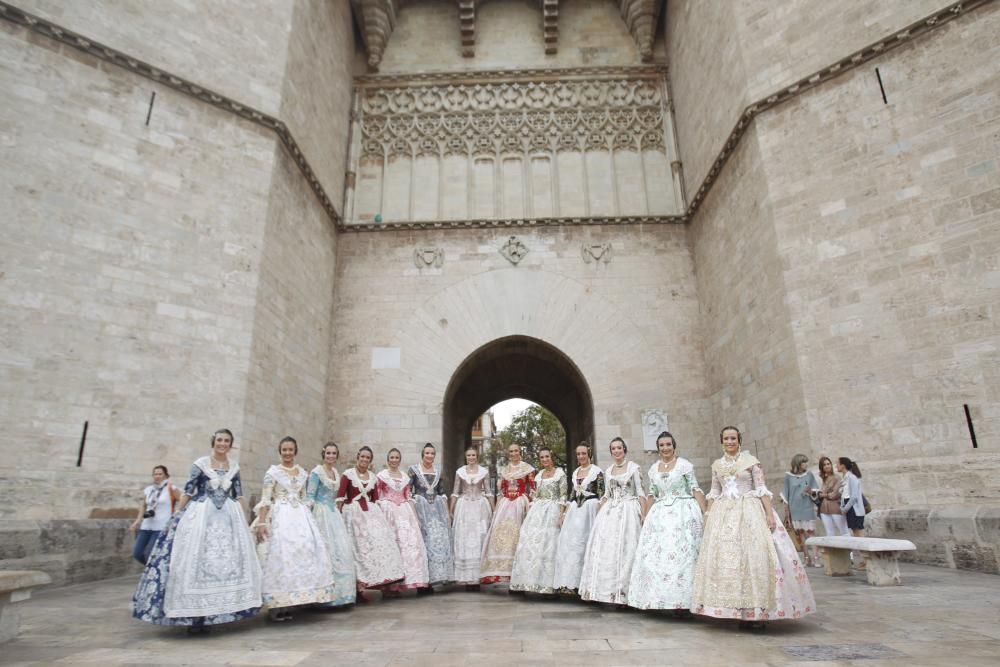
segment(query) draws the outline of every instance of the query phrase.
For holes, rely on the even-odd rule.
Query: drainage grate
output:
[[[906,657],[905,654],[882,644],[840,644],[838,645],[818,645],[784,646],[782,650],[792,656],[804,660],[815,661],[855,660],[872,659],[888,659]]]

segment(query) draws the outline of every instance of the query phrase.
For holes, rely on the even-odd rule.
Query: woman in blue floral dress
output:
[[[228,453],[233,443],[232,433],[225,428],[214,434],[212,440],[213,455],[195,460],[177,511],[155,544],[133,597],[132,612],[135,618],[154,624],[188,626],[190,632],[204,632],[212,625],[236,621],[256,614],[261,608],[261,574],[254,543],[241,505],[242,489],[238,464],[229,460]]]
[[[452,546],[452,537],[447,500],[440,468],[434,464],[436,450],[431,443],[425,443],[421,453],[421,463],[411,466],[408,470],[413,498],[427,555],[430,586],[454,581],[454,558]]]

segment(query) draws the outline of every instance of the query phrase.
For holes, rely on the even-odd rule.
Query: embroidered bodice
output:
[[[378,473],[377,478],[377,491],[379,500],[386,500],[396,505],[399,505],[408,501],[410,497],[410,480],[408,476],[400,471],[402,477],[398,478],[393,478],[387,468]]]
[[[333,469],[332,476],[328,475],[326,469],[323,465],[318,465],[310,472],[307,484],[306,497],[315,504],[324,504],[333,509],[335,505],[339,483],[341,476],[337,470]]]
[[[543,501],[555,501],[562,504],[565,503],[567,488],[567,481],[565,473],[562,468],[555,468],[552,477],[546,479],[542,473],[538,473],[535,478],[536,487],[533,495],[534,501],[538,502]]]
[[[767,489],[763,470],[756,458],[743,451],[735,460],[725,456],[715,461],[712,466],[712,488],[706,498],[712,500],[720,498],[733,499],[771,497],[771,492]]]
[[[626,501],[637,500],[646,496],[642,486],[640,467],[635,462],[629,461],[624,471],[616,475],[612,474],[614,469],[613,465],[605,471],[606,481],[606,488],[604,497],[609,499],[611,505],[615,506]]]
[[[654,497],[655,502],[671,505],[678,499],[693,499],[695,491],[701,491],[696,479],[693,465],[687,460],[683,458],[678,458],[672,469],[667,472],[660,472],[660,463],[656,462],[649,469],[648,474],[650,494]]]
[[[377,475],[369,470],[367,480],[362,480],[355,468],[350,468],[341,475],[337,496],[337,501],[347,504],[357,504],[363,512],[368,510],[368,503],[378,501]]]
[[[578,506],[582,506],[587,500],[598,499],[604,494],[605,488],[605,480],[604,473],[598,466],[591,464],[586,475],[581,478],[579,475],[581,468],[577,468],[573,474],[572,488],[570,492],[570,501],[575,502]]]
[[[419,463],[409,467],[408,472],[411,488],[411,493],[415,496],[421,496],[429,502],[433,503],[437,497],[445,495],[444,488],[444,484],[441,478],[441,472],[439,467],[435,465],[432,472],[427,472],[423,470]]]
[[[263,483],[261,501],[257,504],[257,509],[283,503],[296,507],[303,503],[310,504],[306,498],[306,488],[308,477],[304,469],[296,464],[290,471],[279,465],[271,465],[265,474]]]
[[[477,471],[473,474],[469,473],[465,465],[456,471],[454,486],[452,495],[456,497],[464,497],[472,499],[477,499],[487,494],[487,485],[488,469],[478,465]]]
[[[192,466],[188,480],[184,488],[184,493],[190,497],[192,502],[203,502],[208,499],[220,510],[227,499],[236,500],[242,497],[242,488],[238,465],[231,460],[229,470],[215,469],[211,468],[211,458],[206,456],[196,460]]]
[[[528,496],[535,486],[534,481],[535,469],[529,464],[522,462],[515,466],[509,464],[502,469],[501,476],[499,495],[514,500],[522,496]]]

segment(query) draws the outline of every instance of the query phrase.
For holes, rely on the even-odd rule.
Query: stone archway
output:
[[[558,418],[566,432],[568,453],[573,445],[583,440],[594,441],[594,411],[590,390],[582,373],[568,356],[554,346],[539,339],[522,335],[513,335],[497,339],[478,348],[462,361],[452,376],[447,388],[442,406],[442,436],[444,469],[451,472],[464,463],[462,456],[465,448],[471,441],[471,427],[476,418],[492,405],[509,398],[524,398],[544,406]]]

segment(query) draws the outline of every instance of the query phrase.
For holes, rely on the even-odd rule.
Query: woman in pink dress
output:
[[[388,467],[378,474],[376,483],[378,498],[378,504],[387,518],[401,555],[404,574],[404,580],[389,587],[390,591],[398,591],[402,589],[428,587],[429,577],[427,555],[418,519],[411,496],[409,476],[400,471],[401,452],[394,448],[389,451],[387,458]]]

